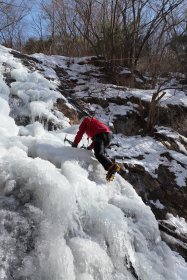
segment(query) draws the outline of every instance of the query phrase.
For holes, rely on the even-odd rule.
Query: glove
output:
[[[77,144],[73,143],[72,142],[72,147],[77,148]]]
[[[87,148],[87,150],[92,150],[94,147],[94,142],[92,142]]]

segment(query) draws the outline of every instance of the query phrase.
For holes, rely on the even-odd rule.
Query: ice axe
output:
[[[67,142],[72,146],[73,142],[74,141],[72,141],[67,138],[67,134],[64,139],[64,143]]]
[[[72,141],[67,138],[67,134],[64,139],[64,143],[67,142],[72,146],[73,142],[74,141]],[[86,149],[87,149],[87,148],[84,144],[79,148]]]

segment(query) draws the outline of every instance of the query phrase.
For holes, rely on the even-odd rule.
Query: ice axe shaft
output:
[[[72,147],[73,141],[70,140],[66,137],[68,136],[65,136],[64,140],[64,144],[66,142],[68,142]],[[87,149],[87,148],[84,144],[79,148],[86,149]]]

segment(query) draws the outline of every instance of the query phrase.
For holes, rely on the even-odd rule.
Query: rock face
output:
[[[155,179],[147,172],[144,169],[137,166],[132,166],[134,167],[127,166],[129,173],[127,179],[134,187],[139,195],[141,196],[145,203],[150,205],[157,219],[164,219],[167,212],[171,213],[175,216],[179,216],[183,217],[187,220],[187,207],[186,209],[187,201],[187,188],[179,188],[175,181],[175,175],[169,171],[168,167],[159,165],[158,172],[158,177]],[[154,204],[151,204],[150,201],[157,201],[158,199],[163,206],[164,204],[164,208],[160,209],[155,207]]]
[[[145,202],[149,204],[158,219],[164,219],[167,212],[183,217],[187,220],[187,153],[186,151],[187,139],[183,136],[177,133],[176,135],[174,130],[171,130],[157,127],[157,132],[154,133],[153,137],[157,143],[161,143],[166,151],[161,152],[156,160],[158,161],[157,167],[155,170],[155,176],[149,173],[147,169],[144,166],[144,164],[141,160],[145,159],[143,154],[138,156],[139,164],[124,164],[129,171],[128,175],[128,179]],[[150,203],[150,201],[158,201],[165,206],[161,209],[155,207],[155,205]],[[183,184],[181,186],[179,180],[183,180]]]
[[[175,105],[168,105],[168,107],[166,108],[159,107],[159,114],[158,123],[159,125],[168,126],[174,129],[186,137],[187,135],[187,107],[183,106]]]
[[[89,86],[88,86],[87,90],[83,91],[81,96],[74,94],[73,96],[78,104],[86,110],[90,110],[90,103],[95,110],[89,112],[92,114],[98,116],[102,114],[108,115],[112,114],[115,116],[112,120],[113,126],[113,132],[117,134],[122,134],[126,137],[140,135],[143,137],[149,135],[156,141],[164,146],[166,150],[164,154],[160,154],[160,158],[154,178],[144,166],[141,161],[144,157],[143,155],[139,155],[138,159],[141,164],[126,164],[124,160],[125,167],[129,170],[128,177],[129,181],[147,204],[149,204],[158,219],[164,219],[167,212],[187,218],[187,172],[185,175],[185,168],[187,171],[187,160],[185,164],[180,158],[187,157],[187,141],[186,137],[187,123],[187,108],[184,104],[178,105],[169,104],[166,106],[158,106],[157,111],[156,126],[151,135],[145,130],[146,124],[146,120],[149,110],[150,102],[141,99],[136,96],[130,95],[128,93],[128,89],[123,87],[122,90],[127,92],[126,97],[121,97],[120,93],[112,96],[109,94],[102,94],[102,92],[96,94],[92,93],[88,94],[89,90]],[[174,168],[176,164],[180,174],[180,171],[184,173],[185,186],[181,187],[178,185]],[[111,104],[117,106],[124,106],[124,114],[118,112],[117,110],[112,112]],[[159,200],[161,204],[163,204],[165,208],[159,209],[149,202]],[[172,152],[176,152],[179,153],[178,161],[171,157]],[[167,127],[164,132],[159,130],[159,127]],[[116,160],[124,158],[118,154]],[[176,137],[172,137],[171,135],[176,135]],[[114,85],[114,90],[116,90]]]
[[[57,99],[57,101],[55,107],[58,111],[63,112],[64,115],[68,118],[69,118],[71,126],[73,124],[77,124],[79,123],[79,119],[77,111],[72,107],[68,106],[66,102],[62,99]]]

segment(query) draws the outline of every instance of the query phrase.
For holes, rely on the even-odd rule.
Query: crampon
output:
[[[106,175],[106,180],[109,181],[109,182],[114,180],[116,172],[118,173],[120,170],[121,169],[119,164],[115,163],[109,168],[109,169]]]

